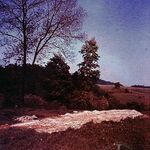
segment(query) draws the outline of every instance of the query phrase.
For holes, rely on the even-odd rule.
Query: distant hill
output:
[[[116,83],[108,81],[107,81],[100,79],[97,81],[97,84],[108,85],[114,85]]]
[[[150,86],[138,85],[133,85],[130,87],[134,87],[143,88],[150,88]]]

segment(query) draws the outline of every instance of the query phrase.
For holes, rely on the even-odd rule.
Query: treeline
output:
[[[150,86],[140,85],[132,85],[131,87],[144,88],[150,88]]]
[[[72,107],[90,109],[95,109],[99,105],[97,100],[101,97],[105,95],[105,93],[99,90],[95,83],[99,80],[99,75],[100,75],[98,63],[98,59],[99,57],[97,53],[98,48],[94,39],[90,40],[91,41],[86,41],[82,48],[80,52],[83,57],[83,62],[79,64],[79,69],[72,74],[69,71],[70,68],[66,62],[62,55],[56,54],[50,59],[46,66],[35,65],[27,64],[26,69],[24,97],[28,99],[35,99],[35,96],[38,96],[48,102],[56,101],[61,103],[66,106],[68,105]],[[22,70],[23,70],[22,66],[15,64],[10,64],[4,67],[0,67],[0,93],[4,100],[4,106],[10,106],[21,105],[22,101],[21,102],[22,86],[22,75],[23,77]],[[32,103],[36,103],[36,99],[35,101]]]
[[[61,56],[57,55],[54,56],[54,57],[50,59],[46,66],[32,65],[28,64],[27,66],[27,70],[25,86],[25,96],[30,94],[31,95],[36,95],[43,98],[44,99],[48,102],[51,102],[56,101],[61,103],[67,105],[70,103],[69,99],[74,97],[75,98],[80,100],[80,95],[81,97],[83,91],[88,93],[96,88],[96,84],[94,86],[90,80],[86,80],[78,71],[72,74],[69,71],[70,68]],[[1,95],[3,95],[5,100],[4,103],[5,106],[13,106],[18,105],[21,103],[20,99],[21,95],[22,81],[22,68],[20,65],[12,64],[8,64],[10,65],[4,67],[0,67],[0,91]]]
[[[30,94],[37,95],[42,97],[48,101],[52,101],[56,99],[59,101],[64,101],[67,95],[67,93],[69,93],[72,88],[73,82],[73,77],[74,76],[69,73],[69,67],[60,56],[56,55],[47,63],[45,67],[37,65],[32,65],[28,64],[27,67],[26,79],[25,86],[25,95]],[[15,103],[19,103],[22,91],[21,92],[22,86],[22,67],[18,65],[14,64],[11,64],[5,67],[0,67],[0,93],[2,93],[5,97],[5,104],[8,105],[14,105]]]

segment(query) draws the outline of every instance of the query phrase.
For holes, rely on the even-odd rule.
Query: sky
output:
[[[99,62],[101,74],[100,78],[106,80],[114,82],[120,82],[125,85],[131,85],[135,84],[146,85],[150,85],[150,24],[150,0],[78,0],[79,4],[86,10],[87,14],[86,19],[85,17],[83,25],[83,29],[87,34],[89,39],[95,37],[96,40],[99,47],[99,54],[100,58]],[[74,62],[70,64],[72,72],[78,69],[76,65],[82,61],[81,54],[80,56],[78,52]],[[84,43],[79,42],[75,44],[75,49],[77,53],[81,48]]]
[[[87,16],[84,21],[83,29],[88,35],[89,39],[95,36],[99,49],[100,60],[99,62],[101,74],[100,78],[105,80],[117,82],[118,81],[125,85],[131,85],[135,84],[146,85],[150,85],[150,0],[83,0],[78,3],[87,11]],[[75,64],[70,66],[72,70],[78,69],[74,65],[82,60],[78,54]],[[83,43],[79,43],[75,46],[77,50],[80,50]]]

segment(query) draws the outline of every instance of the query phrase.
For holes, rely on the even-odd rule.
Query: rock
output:
[[[129,118],[133,119],[137,117],[141,117],[144,116],[144,115],[137,111],[133,110],[116,110],[100,111],[94,110],[96,111],[86,111],[71,113],[67,113],[58,117],[52,118],[50,117],[39,120],[29,121],[31,122],[20,123],[12,125],[14,127],[25,127],[34,129],[38,132],[42,132],[51,133],[63,131],[67,130],[69,128],[78,129],[82,127],[82,125],[83,125],[90,122],[97,123],[101,123],[104,121],[108,121],[119,122],[125,119]],[[25,121],[32,118],[31,116],[23,116],[23,118],[18,119],[22,121]]]
[[[14,120],[17,121],[22,122],[26,122],[36,120],[38,119],[38,117],[34,115],[30,116],[24,116],[18,117]]]

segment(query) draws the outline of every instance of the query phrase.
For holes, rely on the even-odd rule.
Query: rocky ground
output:
[[[150,150],[150,119],[148,115],[144,116],[140,113],[136,111],[132,110],[121,110],[99,111],[94,111],[72,112],[67,113],[64,111],[52,111],[42,110],[35,111],[35,110],[21,111],[22,113],[13,114],[11,109],[10,125],[7,120],[2,122],[2,117],[6,112],[4,111],[0,113],[0,119],[1,123],[0,128],[0,150],[100,150],[115,150],[119,149],[146,150]]]
[[[143,114],[134,110],[116,110],[102,111],[98,111],[94,110],[96,111],[80,111],[82,112],[75,111],[72,113],[66,113],[66,114],[55,117],[49,117],[42,119],[37,119],[39,118],[34,115],[30,116],[24,116],[15,118],[15,120],[20,122],[22,123],[17,123],[10,126],[11,127],[19,127],[30,128],[34,129],[38,132],[43,132],[48,133],[59,132],[67,130],[69,128],[75,129],[79,129],[85,124],[91,122],[100,124],[101,122],[108,121],[119,122],[124,119],[129,118],[133,119],[137,117],[143,117]]]

